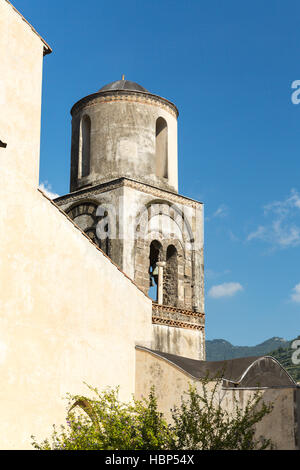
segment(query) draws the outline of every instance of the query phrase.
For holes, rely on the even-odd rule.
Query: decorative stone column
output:
[[[166,266],[166,262],[159,262],[157,263],[158,271],[158,300],[157,300],[159,305],[162,305],[163,303],[163,285],[164,267]]]

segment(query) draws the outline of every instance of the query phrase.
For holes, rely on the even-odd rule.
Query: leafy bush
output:
[[[255,426],[264,416],[272,411],[272,405],[267,405],[263,402],[260,394],[255,393],[242,410],[238,401],[234,399],[231,414],[223,408],[218,396],[218,388],[221,383],[220,379],[216,380],[212,390],[208,390],[209,379],[202,379],[202,394],[198,393],[195,387],[190,386],[186,399],[182,398],[181,405],[171,410],[173,421],[168,425],[162,414],[158,410],[154,389],[150,391],[149,397],[140,401],[134,399],[132,403],[121,403],[118,398],[118,389],[109,389],[100,393],[96,388],[88,387],[96,396],[93,400],[82,396],[68,396],[69,404],[67,418],[67,426],[61,426],[58,431],[55,426],[51,439],[38,444],[34,436],[32,436],[34,447],[39,450],[190,450],[234,449],[239,450],[272,448],[272,443],[267,439],[255,440]]]
[[[121,403],[118,398],[118,389],[109,389],[101,393],[96,388],[88,387],[95,393],[96,398],[92,400],[85,397],[68,395],[69,407],[67,418],[67,426],[61,426],[58,432],[55,425],[51,440],[46,440],[39,444],[32,435],[33,445],[38,450],[155,450],[168,449],[171,430],[157,409],[157,402],[153,390],[149,393],[149,398],[141,401],[136,400],[128,404]],[[84,414],[76,412],[77,406],[86,412]]]
[[[272,442],[264,438],[259,439],[255,439],[255,425],[263,419],[263,417],[271,412],[273,408],[273,404],[265,404],[262,400],[261,394],[257,391],[247,402],[243,409],[234,394],[233,397],[232,410],[230,412],[224,408],[218,394],[218,389],[221,381],[215,381],[212,390],[208,390],[209,379],[204,379],[202,382],[202,392],[200,395],[194,387],[190,387],[187,401],[183,397],[180,407],[175,407],[172,411],[173,424],[172,427],[172,449],[215,450],[260,450],[273,448]]]

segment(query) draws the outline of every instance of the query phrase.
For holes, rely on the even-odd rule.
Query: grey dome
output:
[[[99,90],[100,92],[109,91],[126,90],[143,92],[148,93],[150,92],[140,85],[134,82],[126,80],[118,80],[106,85]]]

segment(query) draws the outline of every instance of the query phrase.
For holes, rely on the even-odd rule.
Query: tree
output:
[[[38,444],[34,436],[32,436],[34,447],[39,450],[198,450],[235,450],[263,449],[272,448],[272,443],[265,439],[259,440],[255,439],[255,425],[262,420],[264,416],[272,411],[272,404],[266,405],[258,391],[242,408],[236,399],[233,400],[233,407],[230,413],[223,408],[218,396],[218,390],[221,383],[221,379],[212,380],[207,378],[202,380],[202,394],[198,393],[195,387],[191,386],[186,394],[188,398],[182,398],[181,405],[172,410],[172,423],[168,424],[158,409],[154,388],[152,388],[147,399],[139,400],[134,399],[132,403],[123,403],[118,400],[118,389],[108,389],[100,393],[96,388],[88,387],[97,396],[93,399],[82,396],[68,396],[67,426],[61,426],[58,431],[55,426],[51,437]],[[208,390],[208,383],[213,384],[212,389]]]

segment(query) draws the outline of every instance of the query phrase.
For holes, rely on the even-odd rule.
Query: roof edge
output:
[[[200,379],[196,377],[195,376],[184,369],[177,364],[176,364],[169,359],[160,355],[159,353],[144,346],[138,345],[136,345],[135,348],[136,350],[140,350],[148,353],[153,356],[158,358],[170,364],[175,368],[183,373],[187,376],[195,380],[200,381]]]
[[[289,373],[276,358],[270,355],[262,355],[264,356],[257,357],[257,359],[250,364],[239,379],[238,383],[241,383],[244,378],[247,375],[251,368],[253,368],[258,361],[264,358],[264,359],[269,358],[267,359],[272,359],[284,372],[295,386],[297,385],[297,384],[293,378]]]
[[[9,0],[5,0],[13,9],[22,19],[31,29],[40,39],[43,42],[44,46],[44,56],[51,53],[52,52],[52,48],[47,43],[35,29],[26,19],[16,8]]]
[[[147,299],[152,301],[152,300],[135,282],[132,278],[131,278],[123,271],[120,268],[103,250],[94,243],[91,239],[63,210],[51,199],[39,188],[37,188],[38,192],[40,192],[44,197],[46,199],[63,215],[70,221],[75,228],[79,230],[86,239],[100,252],[101,252],[104,257],[107,258],[110,263],[117,268],[117,270],[133,284]]]
[[[222,379],[224,387],[224,381],[233,385],[224,388],[229,389],[234,389],[236,390],[242,388],[246,390],[251,389],[260,389],[279,388],[277,389],[286,388],[300,388],[300,387],[281,364],[280,364],[278,360],[272,356],[268,355],[261,356],[251,357],[253,360],[238,379],[228,379],[224,376],[222,377],[214,376],[210,378],[210,381],[214,382]],[[250,386],[239,387],[239,385],[252,367],[261,359],[271,359],[280,366],[280,367],[285,373],[289,377],[291,384],[289,385],[262,386],[248,387]],[[134,346],[136,350],[140,350],[146,352],[155,357],[169,364],[173,367],[181,372],[185,375],[197,381],[201,381],[201,377],[197,377],[187,370],[174,362],[173,362],[171,358],[168,358],[160,354],[160,352],[151,349],[145,346],[139,345]],[[207,361],[195,360],[202,363],[217,362],[221,362],[219,361]],[[229,360],[221,361],[222,362],[229,362],[233,360],[231,359]],[[241,358],[234,358],[237,359],[243,359]]]

